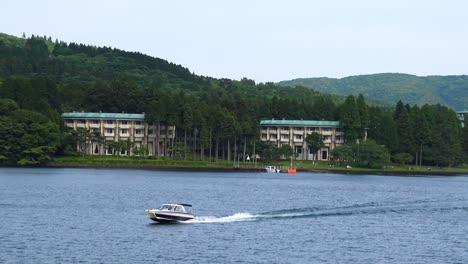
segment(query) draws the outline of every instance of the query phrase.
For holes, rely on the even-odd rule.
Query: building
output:
[[[313,160],[313,154],[316,154],[317,160],[329,160],[331,151],[336,147],[344,144],[344,134],[338,121],[325,121],[303,120],[276,120],[261,120],[260,125],[260,136],[261,142],[272,144],[274,144],[278,147],[287,144],[292,147],[294,151],[297,155],[297,159],[302,160]],[[306,140],[308,134],[313,132],[316,132],[323,135],[324,143],[325,147],[320,150],[316,153],[311,153],[308,148]]]
[[[465,111],[458,111],[456,112],[457,116],[461,123],[462,128],[464,128],[465,122],[467,119],[468,121],[468,110],[463,110]]]
[[[92,139],[88,139],[83,146],[78,146],[78,151],[96,155],[112,155],[112,149],[108,147],[108,142],[130,142],[137,147],[144,146],[148,147],[149,156],[170,156],[170,149],[173,145],[175,136],[175,126],[168,126],[157,124],[148,124],[145,120],[145,114],[113,113],[97,113],[75,112],[70,112],[61,114],[65,122],[65,126],[74,130],[83,129],[90,132],[98,132],[106,141]],[[131,155],[134,153],[123,151],[118,155]]]

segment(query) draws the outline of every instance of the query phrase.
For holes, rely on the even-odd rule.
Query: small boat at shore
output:
[[[282,171],[276,166],[266,166],[265,168],[266,172],[271,173],[279,173]]]
[[[192,205],[188,204],[162,204],[159,209],[150,209],[145,211],[149,218],[154,221],[162,223],[172,223],[183,222],[189,220],[194,219],[192,212]]]

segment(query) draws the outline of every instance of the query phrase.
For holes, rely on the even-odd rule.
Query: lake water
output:
[[[301,173],[293,174],[188,172],[97,169],[32,169],[0,168],[0,263],[438,263],[468,263],[468,177],[411,177]],[[197,218],[189,224],[159,224],[152,222],[143,211],[167,202],[183,202],[193,204]]]

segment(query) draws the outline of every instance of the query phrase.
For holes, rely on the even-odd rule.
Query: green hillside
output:
[[[313,89],[302,86],[282,86],[272,83],[257,83],[245,78],[241,80],[219,79],[195,75],[183,66],[136,52],[129,52],[113,48],[55,41],[47,36],[23,38],[0,34],[0,165],[34,165],[48,163],[53,157],[75,155],[77,148],[84,149],[89,139],[103,143],[117,156],[123,150],[133,152],[131,142],[107,142],[98,131],[67,130],[59,113],[71,111],[145,113],[146,122],[176,126],[176,132],[171,158],[187,160],[231,161],[254,151],[266,162],[281,160],[295,151],[289,144],[279,146],[259,141],[260,129],[258,125],[261,119],[318,120],[339,120],[348,145],[335,149],[334,155],[342,160],[353,160],[352,166],[379,168],[388,163],[390,156],[396,163],[412,163],[416,161],[423,165],[451,166],[461,164],[468,156],[468,127],[463,132],[454,111],[440,105],[409,106],[401,103],[382,106],[368,101],[388,100],[391,95],[406,102],[449,103],[439,98],[449,98],[465,107],[466,93],[464,77],[421,77],[389,74],[351,77],[342,79],[313,79]],[[357,97],[330,94],[362,93],[373,99],[367,100],[361,95]],[[358,146],[354,143],[365,138],[367,132],[369,142]],[[323,94],[317,87],[323,88]]]
[[[457,110],[468,109],[468,76],[464,75],[458,76],[435,76],[421,77],[407,74],[389,73],[354,76],[339,79],[331,78],[303,78],[279,82],[279,85],[286,86],[303,86],[311,88],[319,92],[328,93],[338,95],[354,95],[363,94],[366,98],[387,102],[392,104],[400,100],[412,104],[424,105],[425,104],[441,104]]]

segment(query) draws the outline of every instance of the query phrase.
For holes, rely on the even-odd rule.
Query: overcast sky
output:
[[[0,32],[20,36],[23,32],[27,35],[45,35],[65,41],[100,46],[108,46],[130,51],[137,51],[182,65],[199,75],[236,79],[246,77],[259,82],[278,81],[306,77],[342,77],[354,75],[388,72],[396,72],[420,75],[451,75],[468,74],[468,0],[352,0],[329,0],[325,1],[303,0],[237,0],[233,1],[211,0],[184,1],[170,0],[124,1],[120,0],[40,1],[15,0],[1,2]]]

